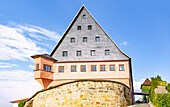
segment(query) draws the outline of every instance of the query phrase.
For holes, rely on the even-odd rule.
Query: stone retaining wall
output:
[[[98,106],[105,107],[126,107],[126,106],[131,104],[131,99],[130,90],[128,87],[121,83],[110,81],[104,81],[98,80],[100,81],[88,80],[82,80],[80,81],[76,81],[67,83],[53,87],[51,87],[48,89],[43,90],[38,92],[26,102],[24,107],[57,107],[55,106],[64,107],[78,107],[82,106],[87,107],[100,107]]]

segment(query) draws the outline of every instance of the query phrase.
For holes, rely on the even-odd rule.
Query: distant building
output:
[[[143,83],[142,85],[141,83],[141,88],[142,92],[149,93],[150,87],[150,85],[151,81],[147,78]]]
[[[83,5],[67,29],[57,44],[52,51],[50,55],[46,54],[32,56],[33,59],[34,57],[35,63],[34,78],[45,88],[72,81],[79,80],[107,80],[116,81],[124,84],[129,87],[131,91],[131,96],[133,91],[132,73],[131,62],[131,58],[121,51],[117,45],[113,41],[103,29],[92,16]]]
[[[18,107],[18,103],[21,101],[30,99],[28,98],[19,100],[11,101],[9,102],[12,103],[13,107]]]

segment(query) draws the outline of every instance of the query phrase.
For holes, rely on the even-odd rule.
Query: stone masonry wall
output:
[[[38,92],[26,102],[24,107],[82,107],[80,106],[89,107],[114,107],[126,107],[126,106],[131,104],[131,100],[130,89],[126,86],[123,84],[117,82],[109,81],[104,81],[98,80],[100,81],[88,80],[82,80],[80,81],[76,81],[49,88]]]

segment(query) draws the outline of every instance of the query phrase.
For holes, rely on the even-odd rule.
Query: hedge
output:
[[[154,98],[152,102],[155,106],[160,107],[170,107],[170,93],[166,93],[168,94],[156,94],[155,93]]]

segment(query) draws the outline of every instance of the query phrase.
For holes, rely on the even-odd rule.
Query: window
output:
[[[91,30],[92,29],[92,25],[88,25],[88,30]]]
[[[86,15],[84,14],[83,13],[83,18],[86,19]]]
[[[86,72],[86,65],[81,65],[81,72]]]
[[[81,26],[77,26],[77,30],[81,30]]]
[[[106,65],[100,65],[100,71],[106,71],[105,66]]]
[[[70,38],[70,42],[73,43],[75,43],[75,38]]]
[[[87,42],[87,37],[83,37],[83,42]]]
[[[95,50],[91,50],[91,56],[95,55]]]
[[[61,73],[64,73],[64,66],[59,66],[59,70],[57,70]]]
[[[97,71],[96,66],[97,65],[91,65],[91,71]]]
[[[81,51],[77,51],[77,56],[81,56]]]
[[[44,64],[44,70],[47,71],[52,71],[52,67]]]
[[[105,50],[105,55],[110,55],[110,50]]]
[[[76,64],[75,66],[71,66],[71,72],[76,72]]]
[[[68,55],[67,51],[63,51],[63,52],[62,56],[65,57]]]
[[[115,65],[110,65],[110,71],[115,71]]]
[[[95,41],[98,42],[100,41],[100,37],[95,37]]]
[[[124,70],[124,65],[119,65],[119,71],[124,71],[125,69]]]
[[[39,70],[39,64],[36,64],[36,70]]]

